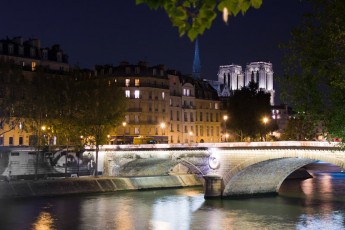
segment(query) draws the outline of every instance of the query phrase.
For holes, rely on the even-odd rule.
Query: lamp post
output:
[[[223,132],[225,139],[224,141],[226,141],[226,123],[228,119],[228,115],[224,115],[223,117],[224,125]]]
[[[163,121],[160,125],[160,126],[162,129],[162,136],[165,136],[165,127],[166,125]],[[164,137],[162,137],[162,143],[164,141]]]
[[[264,141],[266,141],[266,126],[269,121],[268,117],[264,116],[266,117],[263,117],[262,121],[264,125],[264,132],[265,138],[264,136]]]
[[[193,132],[191,130],[189,133],[189,142],[191,146],[191,141],[193,134]]]
[[[122,124],[124,130],[123,131],[123,144],[125,144],[125,128],[127,124],[128,123],[124,122]]]
[[[225,142],[228,142],[229,134],[230,133],[226,133],[225,136]]]

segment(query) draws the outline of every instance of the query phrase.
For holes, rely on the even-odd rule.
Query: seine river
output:
[[[230,200],[205,200],[201,188],[130,192],[119,192],[110,194],[70,196],[51,198],[44,198],[5,200],[0,201],[0,230],[9,229],[13,230],[30,229],[44,230],[49,229],[78,229],[82,230],[93,229],[172,229],[176,230],[199,229],[215,230],[220,229],[330,229],[345,229],[345,173],[341,173],[339,169],[324,163],[320,163],[307,167],[315,178],[302,181],[293,180],[285,181],[281,187],[279,196],[270,197]]]

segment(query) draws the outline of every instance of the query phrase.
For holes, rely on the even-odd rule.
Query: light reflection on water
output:
[[[337,172],[320,173],[315,170],[316,166],[312,166],[312,173],[316,177],[300,182],[295,180],[285,181],[280,190],[280,196],[231,200],[220,199],[212,200],[204,200],[202,188],[132,192],[122,192],[110,194],[75,196],[48,198],[13,200],[3,202],[0,207],[0,229],[108,229],[122,229],[126,230],[139,229],[165,230],[176,229],[180,230],[195,229],[282,229],[345,229],[345,174]]]

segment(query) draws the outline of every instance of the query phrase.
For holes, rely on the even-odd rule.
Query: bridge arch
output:
[[[328,150],[316,150],[294,149],[284,149],[276,150],[259,149],[255,150],[255,154],[250,153],[251,150],[236,150],[236,156],[234,151],[222,151],[219,157],[222,164],[221,169],[216,173],[223,178],[223,196],[234,196],[249,195],[265,193],[277,193],[283,181],[294,171],[310,163],[317,161],[322,161],[330,163],[345,169],[345,158],[339,156],[344,156],[344,151]],[[238,162],[234,163],[235,157],[239,158]],[[248,157],[244,158],[242,156],[244,152]]]

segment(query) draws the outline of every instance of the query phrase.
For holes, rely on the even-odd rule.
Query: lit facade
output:
[[[166,71],[163,66],[148,67],[145,62],[141,62],[137,65],[130,65],[125,62],[116,67],[110,66],[96,66],[96,76],[107,78],[110,82],[114,82],[123,88],[127,101],[126,100],[127,109],[123,124],[116,128],[111,135],[117,139],[125,139],[125,142],[131,143],[134,137],[141,136],[147,136],[152,137],[160,143],[181,143],[190,144],[200,142],[220,142],[220,124],[221,108],[217,93],[208,83],[208,82],[181,75],[174,71]]]
[[[245,71],[243,71],[241,66],[232,64],[233,65],[224,65],[219,67],[218,76],[218,81],[210,81],[210,84],[217,90],[219,97],[227,97],[231,95],[235,90],[240,90],[243,86],[248,86],[249,82],[253,81],[258,84],[259,89],[271,94],[271,98],[270,101],[271,105],[274,105],[274,98],[275,94],[273,82],[273,68],[271,63],[263,62],[252,62],[247,65]]]

